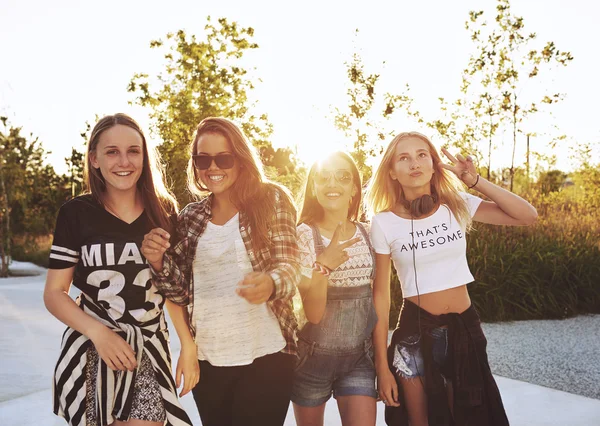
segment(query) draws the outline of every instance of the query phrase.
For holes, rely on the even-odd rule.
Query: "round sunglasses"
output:
[[[192,155],[195,167],[200,170],[205,170],[209,169],[213,161],[213,160],[218,168],[223,170],[230,169],[234,166],[235,158],[232,154],[226,153],[214,155],[201,154],[197,155]]]
[[[314,176],[315,182],[319,185],[324,185],[334,176],[336,181],[343,185],[349,184],[352,180],[352,174],[347,170],[339,169],[334,171],[324,170],[317,171]]]

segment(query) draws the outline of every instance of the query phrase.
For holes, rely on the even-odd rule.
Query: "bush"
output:
[[[48,265],[52,236],[40,236],[36,237],[30,236],[18,236],[13,239],[12,252],[12,258],[17,261],[30,262],[43,267],[48,268]]]

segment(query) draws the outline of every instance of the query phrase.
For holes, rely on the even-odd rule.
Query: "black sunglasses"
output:
[[[347,170],[339,169],[334,171],[322,170],[316,172],[314,177],[315,181],[318,185],[324,185],[330,180],[333,175],[336,181],[343,185],[348,184],[352,179],[352,174]]]
[[[231,169],[234,165],[234,161],[235,157],[231,154],[227,153],[223,153],[212,156],[206,154],[192,155],[195,167],[200,170],[207,170],[212,164],[213,160],[218,168],[223,170],[227,169]]]

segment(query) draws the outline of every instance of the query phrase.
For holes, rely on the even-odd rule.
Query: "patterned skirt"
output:
[[[166,413],[159,385],[157,381],[151,361],[145,353],[143,353],[141,363],[135,380],[132,407],[129,418],[154,422],[163,422],[166,418]],[[93,345],[87,351],[86,378],[86,418],[88,426],[98,426],[96,412],[96,380],[98,368],[99,355]]]

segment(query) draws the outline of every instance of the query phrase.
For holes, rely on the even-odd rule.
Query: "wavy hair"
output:
[[[276,192],[280,193],[293,209],[293,204],[287,189],[268,180],[265,176],[262,163],[259,158],[254,147],[248,141],[241,129],[229,119],[218,117],[210,117],[201,121],[197,128],[196,134],[189,147],[190,157],[187,168],[188,188],[193,195],[201,199],[209,190],[202,184],[199,173],[194,164],[192,156],[197,154],[197,142],[203,134],[217,134],[222,136],[227,140],[240,167],[239,175],[231,187],[230,196],[232,202],[239,211],[244,211],[248,218],[250,227],[254,230],[252,234],[252,243],[254,250],[262,250],[269,245],[269,223],[275,213],[275,202]]]
[[[298,221],[298,223],[315,224],[323,218],[324,214],[324,210],[318,201],[313,189],[314,187],[314,177],[318,170],[330,161],[335,158],[343,159],[350,164],[353,184],[356,190],[356,194],[351,201],[348,212],[348,219],[354,221],[358,221],[361,204],[361,179],[359,171],[351,156],[341,151],[337,151],[329,155],[324,159],[315,162],[311,167],[306,180],[305,188],[298,202],[298,206],[302,206]]]
[[[146,213],[153,227],[160,227],[172,233],[172,225],[171,216],[177,213],[178,209],[177,202],[164,183],[163,169],[158,152],[153,149],[149,149],[146,139],[138,123],[128,115],[120,113],[103,117],[95,125],[88,140],[85,158],[84,173],[85,193],[89,193],[100,205],[104,205],[104,197],[106,190],[106,183],[100,170],[93,167],[91,163],[91,155],[95,153],[101,136],[104,132],[117,125],[122,125],[133,129],[142,137],[143,164],[142,171],[136,185],[141,196]]]
[[[430,182],[432,195],[436,197],[438,203],[446,205],[452,212],[463,229],[470,229],[471,219],[466,202],[460,194],[462,183],[453,173],[440,166],[442,160],[437,150],[428,137],[418,132],[404,132],[397,135],[389,144],[379,165],[372,178],[366,197],[370,212],[374,214],[384,211],[391,211],[397,203],[405,200],[404,192],[399,182],[391,178],[390,172],[392,168],[397,145],[406,138],[413,137],[420,139],[427,144],[433,163],[434,173]]]

